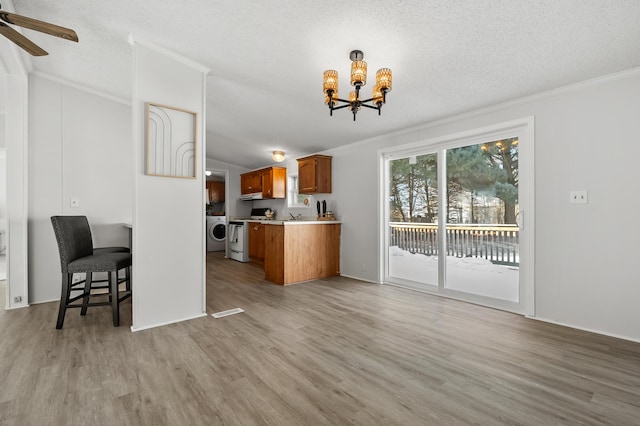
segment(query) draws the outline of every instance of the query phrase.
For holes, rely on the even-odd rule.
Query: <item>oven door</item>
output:
[[[229,249],[238,252],[244,252],[244,224],[231,223],[228,226],[227,242]]]

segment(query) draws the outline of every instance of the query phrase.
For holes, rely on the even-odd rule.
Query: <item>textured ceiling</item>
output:
[[[281,148],[293,158],[485,106],[623,70],[640,66],[640,0],[557,0],[547,1],[513,0],[438,1],[420,0],[319,1],[289,0],[250,1],[246,0],[159,0],[153,1],[13,0],[16,13],[73,28],[81,38],[78,45],[27,30],[22,32],[50,53],[49,57],[33,58],[34,69],[127,99],[131,98],[131,47],[126,41],[130,33],[192,59],[211,69],[207,82],[207,156],[251,169],[270,164],[270,151]],[[374,111],[361,111],[355,124],[347,110],[336,111],[332,118],[323,102],[322,72],[328,68],[339,70],[341,98],[348,94],[349,51],[360,48],[368,61],[370,82],[377,68],[390,67],[394,74],[393,89],[379,118]]]

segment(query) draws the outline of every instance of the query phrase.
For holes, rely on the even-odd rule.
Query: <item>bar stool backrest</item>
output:
[[[62,274],[68,272],[68,264],[74,260],[83,257],[93,255],[93,242],[88,220],[86,216],[52,216],[51,220],[59,249]]]

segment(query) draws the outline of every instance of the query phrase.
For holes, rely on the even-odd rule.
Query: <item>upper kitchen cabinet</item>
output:
[[[298,192],[302,194],[327,193],[332,193],[332,170],[331,166],[332,160],[332,156],[318,155],[311,156],[298,159]]]
[[[210,203],[219,203],[225,201],[225,186],[224,182],[207,181],[206,186],[207,184],[208,195]]]
[[[253,171],[245,174],[241,174],[241,195],[262,192],[262,171]]]
[[[263,198],[286,198],[286,168],[278,167],[271,167],[266,169],[262,170],[262,190]]]
[[[263,199],[282,198],[286,198],[286,168],[278,167],[267,168],[247,173],[241,175],[241,194],[244,195],[246,194],[261,193]]]

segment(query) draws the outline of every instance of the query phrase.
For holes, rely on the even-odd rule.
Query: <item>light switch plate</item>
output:
[[[70,206],[73,208],[78,208],[79,206],[79,199],[75,197],[72,197],[70,200]]]
[[[570,198],[569,202],[572,204],[584,204],[588,203],[588,194],[587,190],[573,190],[575,191],[570,191]]]

